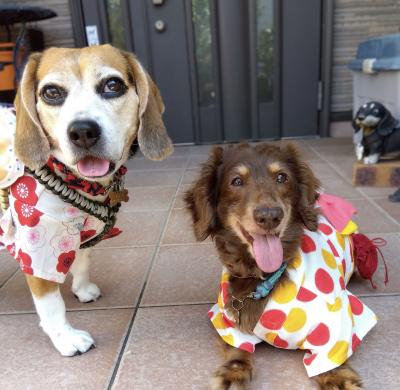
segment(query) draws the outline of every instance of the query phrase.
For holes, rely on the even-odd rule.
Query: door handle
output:
[[[162,20],[157,20],[156,22],[155,20],[154,26],[156,31],[160,33],[164,32],[166,29],[166,23]]]
[[[159,6],[163,5],[164,1],[165,0],[152,0],[153,5],[155,6]]]

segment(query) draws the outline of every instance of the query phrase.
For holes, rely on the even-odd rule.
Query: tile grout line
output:
[[[7,285],[7,284],[14,276],[18,272],[19,268],[18,266],[17,269],[13,272],[11,274],[1,285],[0,283],[0,290]]]
[[[171,200],[168,211],[167,217],[165,221],[159,237],[157,241],[155,251],[154,249],[153,255],[148,268],[145,275],[143,284],[130,321],[128,325],[127,330],[122,342],[121,347],[116,360],[110,377],[108,381],[108,385],[106,387],[107,390],[112,390],[114,384],[116,379],[129,338],[130,338],[136,316],[140,307],[141,302],[145,291],[147,286],[148,279],[151,274],[152,268],[160,249],[161,243],[168,225],[169,220],[173,210],[174,199],[179,191],[179,188],[182,182],[185,170],[189,163],[189,159],[187,159],[185,166],[183,170],[178,184],[174,195]]]
[[[367,200],[370,204],[374,206],[386,216],[393,222],[397,225],[400,225],[398,221],[394,218],[371,198],[367,195],[363,193],[359,187],[355,187],[353,186],[356,191],[360,194],[362,195],[362,199]],[[328,160],[323,157],[320,153],[311,146],[309,147],[324,161],[341,177],[349,184],[353,185],[352,183],[346,176],[342,175],[341,171],[332,163]]]

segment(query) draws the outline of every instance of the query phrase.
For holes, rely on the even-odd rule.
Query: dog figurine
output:
[[[59,287],[69,271],[73,275],[72,291],[82,303],[97,300],[101,295],[99,287],[89,280],[89,248],[101,240],[114,236],[120,232],[114,226],[120,202],[127,199],[127,193],[123,186],[124,164],[132,154],[136,140],[145,157],[155,160],[164,159],[174,150],[162,120],[164,105],[157,87],[134,55],[106,45],[73,49],[51,48],[41,53],[32,54],[27,62],[15,101],[16,119],[11,111],[2,111],[1,160],[9,162],[0,170],[0,184],[9,190],[9,206],[0,220],[0,246],[5,247],[18,260],[27,280],[42,327],[58,351],[66,357],[86,352],[95,345],[90,333],[72,327],[66,317],[66,309]]]
[[[355,210],[349,203],[337,197],[319,193],[319,182],[292,144],[283,145],[259,144],[253,147],[245,143],[224,148],[215,146],[199,177],[185,195],[186,206],[192,217],[195,236],[200,241],[212,236],[224,267],[222,276],[218,301],[209,312],[211,322],[223,340],[225,361],[216,371],[211,381],[211,388],[215,390],[232,389],[245,389],[247,382],[251,380],[253,368],[252,357],[256,344],[264,341],[279,348],[305,350],[304,364],[309,376],[314,378],[322,390],[337,389],[352,390],[361,389],[361,379],[346,362],[368,332],[376,323],[376,315],[345,288],[356,265],[352,248],[357,246],[352,234],[357,228],[351,218]]]
[[[373,101],[364,104],[360,107],[352,122],[353,127],[355,131],[353,138],[357,160],[362,161],[366,164],[374,164],[378,162],[382,156],[395,152],[400,152],[400,129],[396,120],[389,111],[379,102]]]

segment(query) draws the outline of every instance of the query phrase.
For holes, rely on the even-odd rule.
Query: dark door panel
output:
[[[282,5],[283,24],[282,55],[282,137],[292,137],[318,134],[318,89],[320,61],[321,0],[300,1],[296,0],[283,0]]]
[[[92,1],[82,0],[85,24],[98,24],[101,41],[109,41],[124,48],[132,47],[159,87],[166,106],[164,117],[169,134],[175,143],[203,143],[249,139],[267,139],[285,137],[294,137],[318,134],[318,93],[320,66],[321,0],[100,0]]]

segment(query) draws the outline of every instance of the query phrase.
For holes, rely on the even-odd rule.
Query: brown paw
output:
[[[234,359],[226,362],[216,371],[211,379],[210,386],[211,390],[245,390],[247,384],[252,378],[252,366],[250,362],[243,360],[238,360]]]
[[[343,366],[328,372],[320,375],[315,378],[319,385],[321,390],[363,390],[362,381],[360,377],[351,367],[347,366]]]

